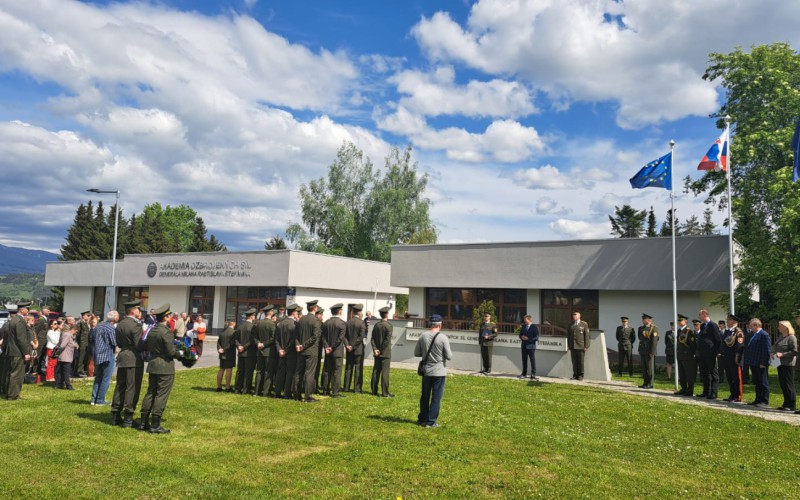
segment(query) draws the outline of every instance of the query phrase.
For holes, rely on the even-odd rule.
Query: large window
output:
[[[141,308],[149,310],[149,287],[119,287],[117,290],[118,298],[117,303],[121,308],[124,303],[133,301],[134,300],[141,300]]]
[[[105,311],[106,287],[94,287],[93,292],[93,296],[91,310],[99,314],[101,318],[105,319],[104,315]],[[121,310],[121,304],[118,304],[118,310]]]
[[[426,293],[426,314],[429,318],[432,314],[439,314],[450,323],[449,328],[464,329],[471,329],[474,309],[484,301],[490,300],[495,304],[499,325],[518,326],[526,313],[527,291],[523,289],[484,289],[462,288],[427,288]],[[500,328],[504,331],[509,328]]]
[[[190,288],[189,308],[188,312],[193,318],[201,314],[205,319],[207,324],[209,325],[213,324],[214,286],[194,286]]]
[[[290,290],[286,287],[227,287],[226,300],[225,320],[240,322],[244,319],[243,315],[246,310],[252,307],[259,309],[269,304],[286,306],[286,298]]]
[[[590,328],[597,328],[599,323],[599,295],[597,290],[541,290],[541,299],[542,321],[546,321],[556,327],[565,328],[571,323],[573,310],[581,313],[581,319],[589,324]]]

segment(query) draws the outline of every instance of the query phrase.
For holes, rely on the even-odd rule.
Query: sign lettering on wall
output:
[[[566,337],[553,337],[548,336],[540,338],[537,344],[537,349],[563,352],[567,352],[567,341]],[[450,342],[454,344],[478,344],[478,336],[476,332],[456,331],[442,331],[442,334],[447,336]],[[499,334],[494,341],[494,346],[501,347],[512,347],[519,348],[521,343],[519,336],[512,334]],[[406,340],[410,342],[416,342],[425,330],[415,329],[408,329],[406,332]]]
[[[251,264],[246,260],[213,261],[191,260],[167,261],[158,265],[153,262],[149,263],[146,270],[149,277],[168,278],[191,278],[195,277],[208,278],[249,278],[251,275]]]

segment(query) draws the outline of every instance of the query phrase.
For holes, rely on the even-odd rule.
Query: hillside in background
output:
[[[50,288],[44,286],[44,274],[21,273],[16,274],[0,275],[0,303],[4,304],[10,302],[15,302],[21,300],[27,300],[44,299],[50,295]]]
[[[57,254],[40,250],[34,250],[16,247],[7,246],[0,244],[0,275],[5,275],[23,273],[44,274],[46,263],[50,261],[57,261],[59,256]]]

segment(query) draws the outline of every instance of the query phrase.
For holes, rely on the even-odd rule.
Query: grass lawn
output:
[[[770,399],[770,407],[774,408],[778,408],[782,406],[784,401],[783,395],[778,381],[777,370],[771,367],[769,371]],[[653,381],[654,388],[672,391],[675,391],[674,377],[668,380],[664,371],[658,371]],[[643,383],[641,372],[634,372],[634,376],[630,377],[626,374],[620,377],[612,369],[612,379],[619,381],[629,381],[637,387]],[[743,384],[743,391],[742,400],[744,404],[755,400],[755,386],[752,383],[748,384]],[[720,382],[718,392],[718,398],[723,399],[729,397],[730,393],[729,386],[720,373]],[[702,393],[703,386],[699,376],[695,382],[694,391],[696,395]]]
[[[800,429],[785,424],[581,386],[462,376],[448,377],[439,429],[426,429],[415,426],[420,380],[413,371],[394,370],[392,376],[393,399],[354,395],[313,405],[212,392],[215,369],[195,369],[179,373],[165,416],[171,435],[153,435],[109,426],[109,408],[89,406],[90,382],[75,381],[77,391],[57,391],[48,387],[24,387],[21,402],[0,401],[0,456],[3,466],[0,483],[5,498],[263,497],[352,497],[387,498],[544,497],[785,497],[797,494]]]

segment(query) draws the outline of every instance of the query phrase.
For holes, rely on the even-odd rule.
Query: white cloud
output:
[[[610,237],[610,225],[608,222],[604,223],[597,223],[580,220],[565,219],[561,218],[553,222],[549,225],[552,230],[563,237],[570,239],[602,239]]]
[[[456,115],[472,117],[516,118],[536,112],[531,94],[520,82],[493,79],[487,82],[472,80],[465,85],[456,85],[454,68],[448,66],[440,66],[430,73],[410,70],[402,71],[388,80],[396,85],[398,92],[404,96],[399,100],[399,105],[414,113],[425,116]]]
[[[619,196],[613,193],[605,193],[601,198],[591,201],[589,205],[590,211],[601,216],[609,215],[613,215],[615,211],[615,207],[619,206],[620,207],[626,204],[630,204],[631,198]]]
[[[540,215],[566,215],[572,212],[572,210],[562,206],[554,199],[545,196],[538,199],[535,205],[535,212]]]
[[[551,165],[546,165],[542,167],[519,170],[512,177],[521,184],[529,189],[545,189],[549,190],[558,189],[566,189],[574,184],[574,179],[562,173],[555,167]]]
[[[465,24],[461,25],[443,11],[424,18],[412,29],[412,34],[431,60],[437,62],[457,62],[493,75],[516,75],[546,93],[557,106],[576,101],[598,102],[612,100],[619,103],[617,122],[622,127],[633,128],[692,115],[704,116],[718,109],[715,84],[701,79],[710,51],[727,52],[735,46],[774,42],[776,33],[795,33],[790,37],[797,41],[796,25],[800,16],[800,4],[782,1],[729,3],[721,0],[702,2],[689,0],[655,3],[646,0],[616,1],[480,0],[473,5]],[[714,19],[714,30],[708,30],[709,19]]]

